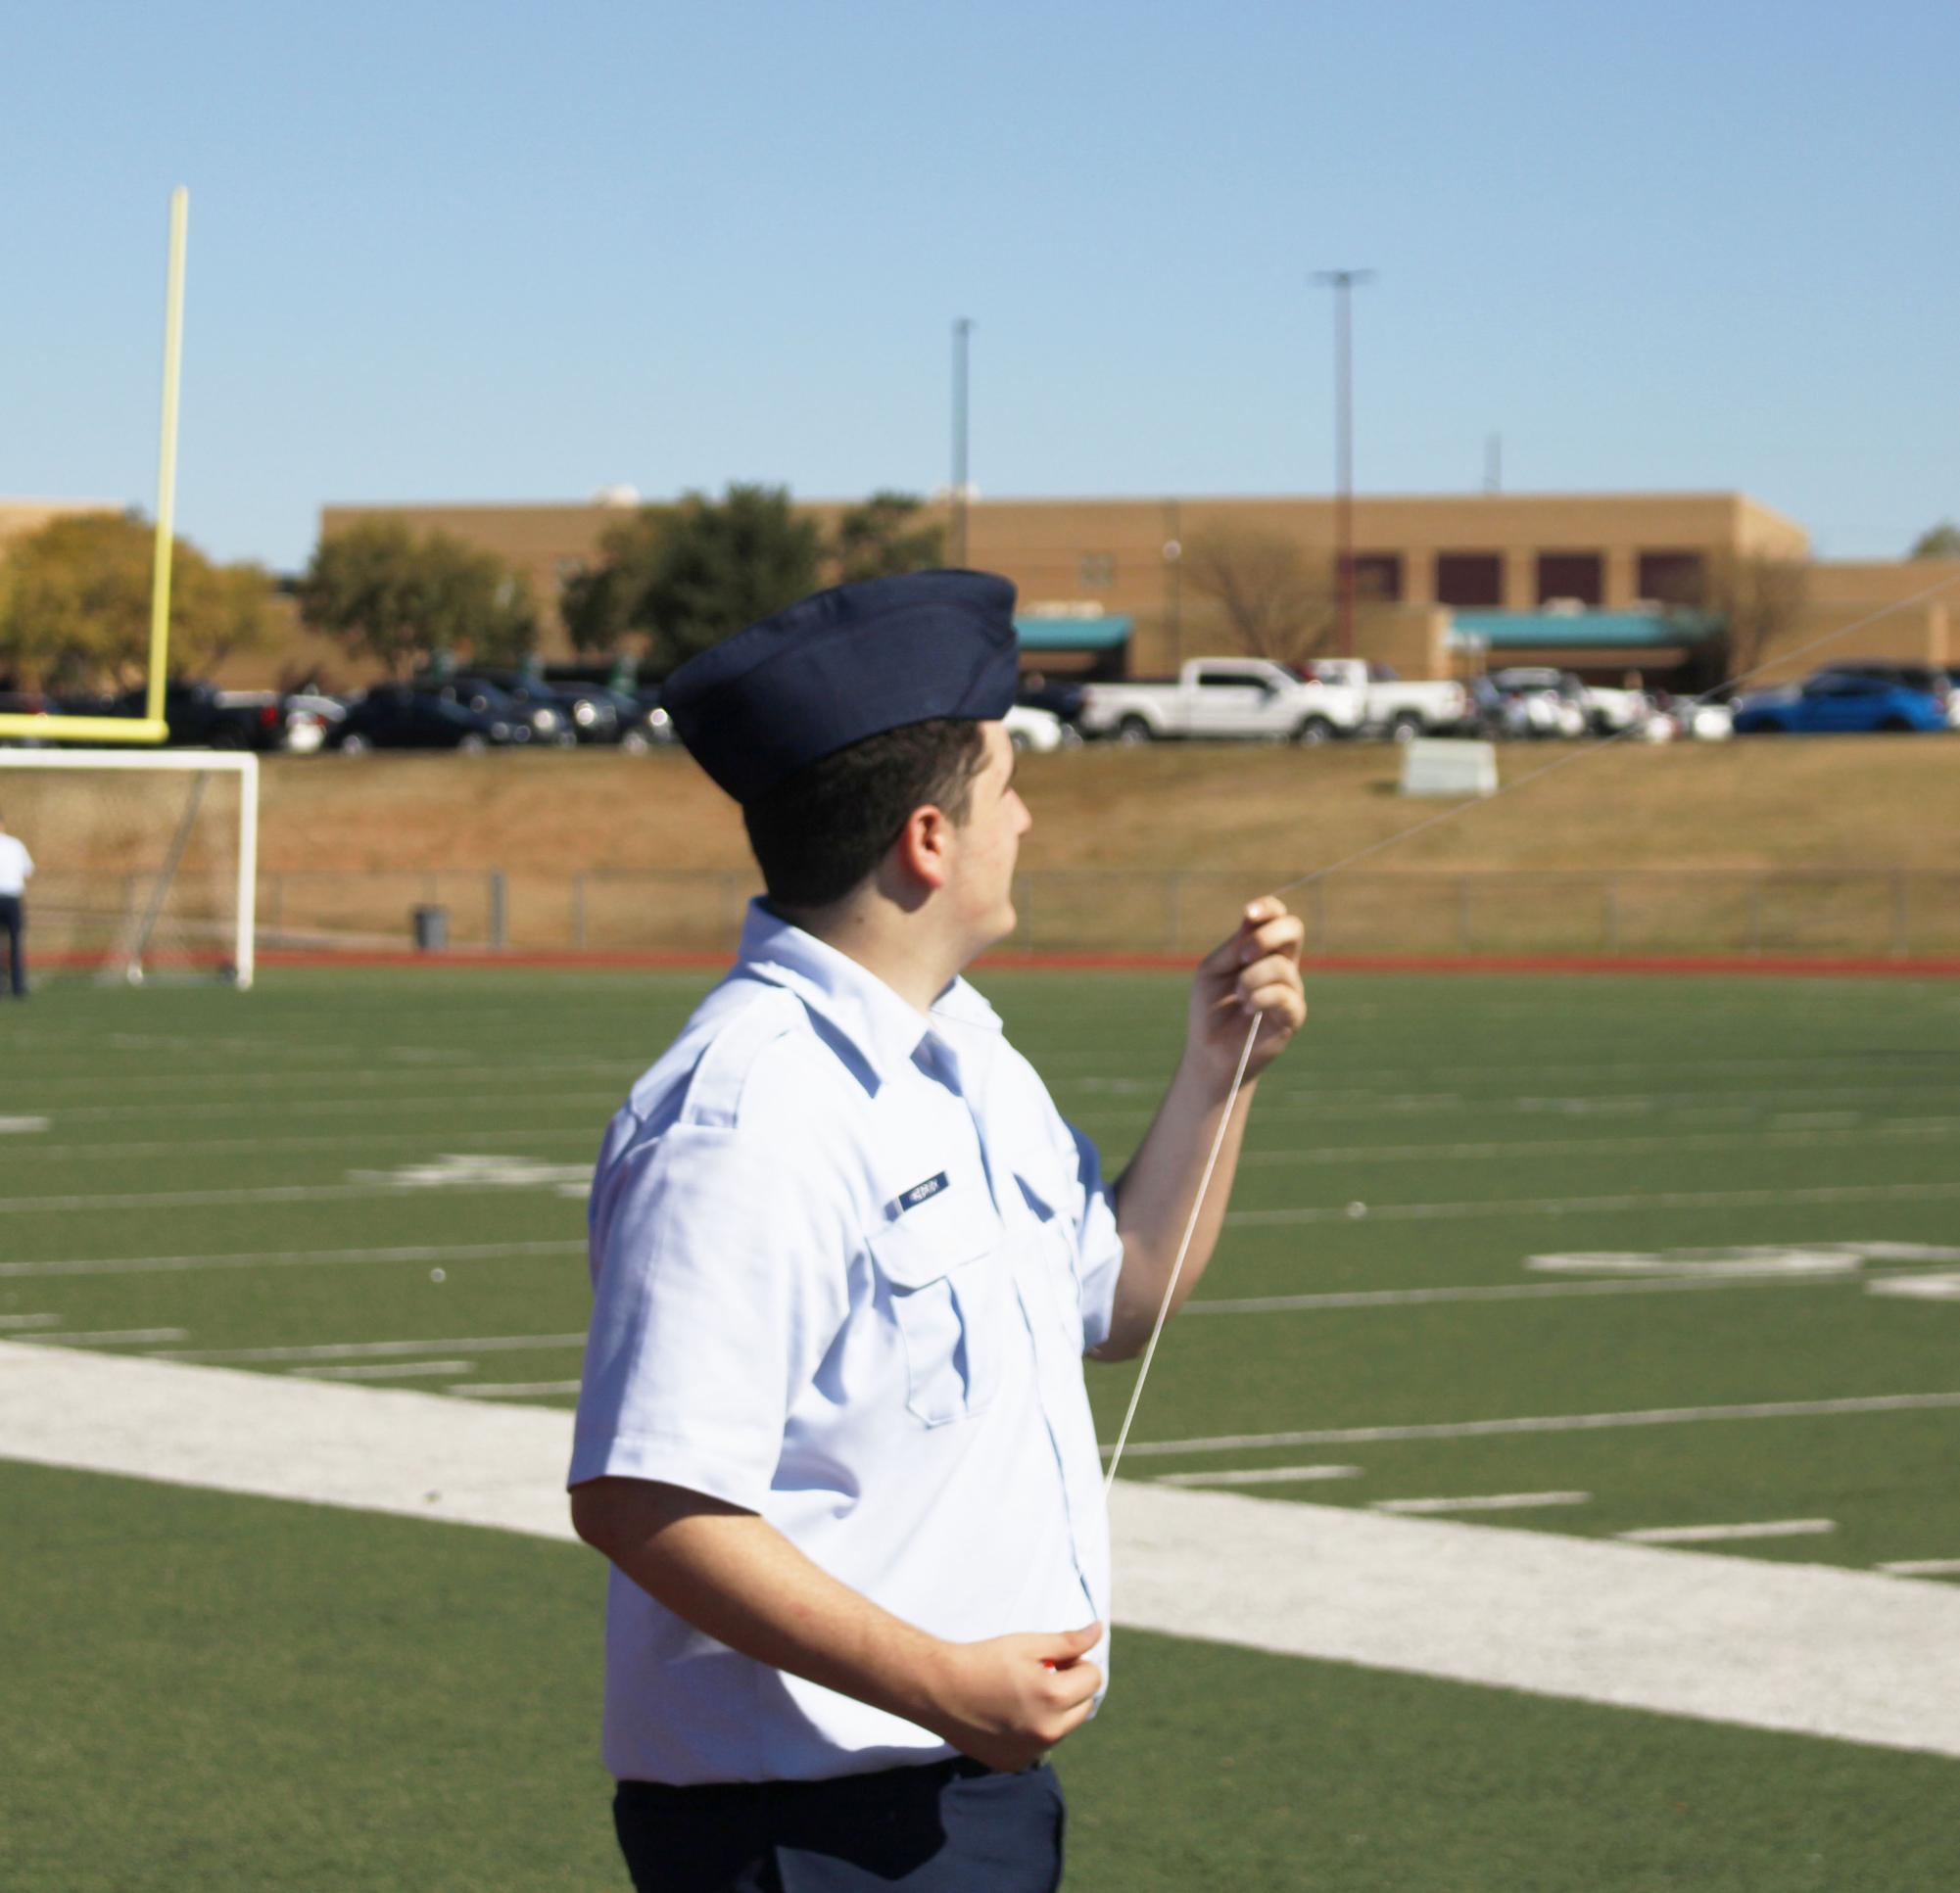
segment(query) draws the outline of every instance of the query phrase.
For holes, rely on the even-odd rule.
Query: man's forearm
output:
[[[1013,1634],[965,1643],[942,1640],[898,1618],[826,1573],[760,1516],[674,1486],[606,1477],[574,1488],[571,1512],[578,1534],[672,1613],[741,1654],[912,1722],[994,1768],[1026,1767],[1087,1718],[1101,1675],[1084,1658],[1100,1637],[1100,1626]]]
[[[1224,1110],[1228,1086],[1187,1058],[1180,1065],[1142,1143],[1116,1185],[1117,1220],[1124,1249],[1110,1336],[1094,1352],[1098,1359],[1126,1359],[1142,1349],[1155,1321]],[[1172,1312],[1183,1303],[1204,1273],[1221,1229],[1255,1087],[1249,1082],[1239,1091],[1177,1284]]]
[[[930,1679],[943,1645],[824,1572],[770,1524],[755,1514],[649,1481],[600,1480],[573,1491],[576,1529],[630,1578],[674,1614],[743,1655],[918,1723],[930,1712]]]

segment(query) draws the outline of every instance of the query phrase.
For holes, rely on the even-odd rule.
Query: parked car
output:
[[[169,680],[164,691],[164,717],[168,729],[166,746],[263,751],[278,749],[285,739],[286,720],[275,693],[227,693],[201,680]],[[108,705],[91,713],[135,718],[144,717],[148,707],[147,690],[138,687],[124,692]]]
[[[1931,692],[1913,688],[1883,676],[1838,671],[1815,673],[1800,686],[1769,689],[1745,695],[1735,706],[1734,725],[1736,734],[1946,731],[1949,727],[1944,708]]]
[[[1937,702],[1951,727],[1960,727],[1960,672],[1938,667],[1872,660],[1843,660],[1823,665],[1814,676],[1837,675],[1878,678],[1911,689],[1929,693]]]
[[[1592,714],[1586,686],[1573,674],[1543,666],[1514,666],[1490,673],[1488,682],[1496,695],[1495,712],[1499,728],[1495,734],[1521,738],[1580,737],[1592,728]]]
[[[326,745],[345,754],[359,754],[374,748],[450,748],[467,752],[530,742],[534,737],[529,723],[477,711],[452,697],[403,685],[376,686],[347,707],[347,715],[326,733]]]
[[[1078,682],[1056,681],[1037,672],[1024,675],[1019,686],[1017,699],[1022,704],[1053,714],[1079,738],[1079,722],[1086,698],[1086,686]]]
[[[637,714],[622,734],[622,746],[632,749],[667,746],[679,741],[678,734],[662,702],[659,686],[642,686],[628,694]]]
[[[1360,690],[1304,679],[1282,665],[1259,659],[1211,658],[1186,661],[1176,679],[1087,685],[1079,727],[1085,736],[1110,736],[1126,743],[1174,738],[1285,739],[1312,744],[1360,731],[1366,709]]]
[[[1018,751],[1050,752],[1071,743],[1078,743],[1082,738],[1052,712],[1017,702],[1009,708],[1002,720],[1012,747]]]
[[[567,709],[550,686],[539,680],[515,674],[466,673],[445,678],[429,676],[415,680],[415,687],[460,705],[480,715],[527,729],[531,740],[543,745],[569,745],[578,739],[571,728]]]
[[[1461,731],[1471,717],[1470,694],[1462,684],[1449,680],[1403,682],[1391,666],[1356,658],[1342,657],[1311,660],[1300,675],[1360,692],[1366,727],[1400,741]]]

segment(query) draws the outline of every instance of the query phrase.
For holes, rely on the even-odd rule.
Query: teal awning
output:
[[[1102,651],[1121,648],[1130,640],[1133,620],[1126,616],[1108,616],[1099,618],[1031,617],[1016,618],[1015,627],[1022,651]]]
[[[1615,611],[1591,611],[1575,613],[1512,612],[1457,609],[1452,615],[1458,632],[1474,634],[1493,649],[1611,647],[1616,648],[1674,646],[1702,642],[1719,629],[1719,620],[1702,614]]]

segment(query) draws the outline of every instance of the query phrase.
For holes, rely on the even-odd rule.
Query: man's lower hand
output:
[[[1001,1771],[1017,1771],[1033,1765],[1088,1718],[1102,1678],[1096,1667],[1082,1660],[1102,1637],[1100,1623],[1071,1633],[1012,1634],[972,1643],[947,1643],[932,1684],[932,1713],[920,1719],[970,1757]]]

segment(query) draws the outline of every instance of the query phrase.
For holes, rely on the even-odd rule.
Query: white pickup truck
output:
[[[1125,743],[1178,738],[1289,740],[1310,744],[1357,733],[1364,722],[1364,705],[1360,691],[1298,676],[1283,666],[1259,658],[1205,658],[1186,661],[1176,679],[1087,685],[1077,726],[1085,735],[1111,737]]]
[[[1305,666],[1309,675],[1324,683],[1359,692],[1363,700],[1365,725],[1401,740],[1452,733],[1465,728],[1471,717],[1471,698],[1464,685],[1453,681],[1404,682],[1389,668],[1355,657],[1315,659]]]

